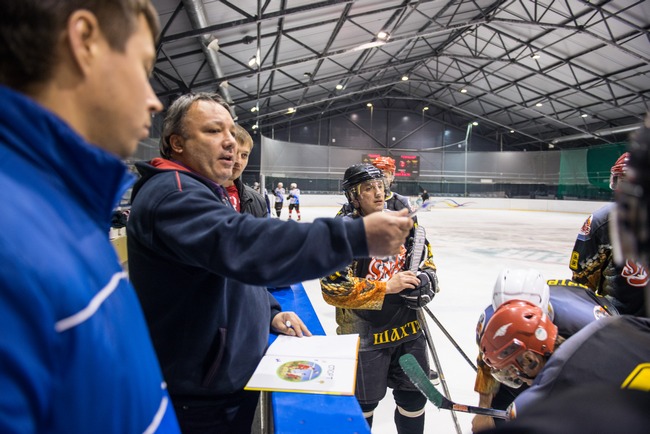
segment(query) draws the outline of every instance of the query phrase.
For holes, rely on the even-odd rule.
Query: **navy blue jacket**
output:
[[[144,163],[137,165],[142,177],[133,189],[133,202],[127,229],[130,276],[141,301],[172,398],[184,402],[203,401],[242,389],[258,364],[266,348],[272,318],[280,308],[265,288],[283,286],[328,274],[350,263],[354,257],[368,256],[363,220],[318,219],[310,225],[240,214],[230,207],[222,188],[170,161],[157,159],[154,166]]]

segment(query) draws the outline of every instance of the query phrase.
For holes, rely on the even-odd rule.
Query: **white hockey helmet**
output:
[[[297,184],[295,183],[291,183],[290,186],[291,189],[293,189],[297,188]]]
[[[500,273],[495,284],[493,291],[492,305],[495,312],[504,302],[511,300],[526,300],[538,306],[553,319],[552,308],[550,305],[550,290],[545,278],[539,271],[531,268],[525,269],[514,269],[504,268]]]

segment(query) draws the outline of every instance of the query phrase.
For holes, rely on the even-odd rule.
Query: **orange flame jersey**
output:
[[[403,269],[406,261],[406,248],[402,245],[398,256],[381,259],[371,257],[366,277],[355,277],[356,269],[359,265],[357,261],[346,268],[344,272],[337,272],[321,280],[321,287],[324,300],[329,304],[337,307],[374,310],[381,310],[386,290],[386,283],[390,278]]]

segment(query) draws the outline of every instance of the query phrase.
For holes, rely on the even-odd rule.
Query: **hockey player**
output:
[[[277,186],[274,190],[275,202],[274,208],[275,208],[277,218],[280,218],[284,200],[285,190],[282,182],[278,182]]]
[[[592,323],[565,343],[552,356],[530,389],[530,404],[527,391],[516,401],[517,419],[491,432],[537,434],[599,432],[619,432],[629,434],[646,434],[650,425],[650,396],[647,377],[648,363],[650,359],[650,319],[622,316]],[[650,264],[650,151],[650,115],[641,128],[633,135],[630,147],[629,172],[616,191],[615,225],[614,250],[618,258],[627,258],[637,261],[647,268]],[[646,300],[650,299],[646,286]],[[552,399],[542,399],[546,394]]]
[[[517,379],[531,386],[516,398],[510,411],[514,418],[519,412],[524,413],[573,389],[595,384],[625,388],[647,390],[648,385],[646,372],[650,354],[650,319],[624,315],[607,318],[593,322],[565,341],[558,333],[558,328],[540,308],[528,302],[512,300],[501,305],[488,323],[481,341],[484,362],[498,372],[501,378]]]
[[[644,291],[650,281],[645,268],[633,260],[627,260],[619,265],[614,263],[609,230],[609,216],[616,203],[610,203],[595,211],[584,223],[577,237],[570,261],[570,268],[573,273],[573,280],[589,287],[598,294],[610,297],[612,301],[621,314],[645,315],[644,300]],[[620,156],[611,169],[610,182],[610,188],[616,192],[619,183],[626,175],[629,152]]]
[[[510,300],[521,300],[529,302],[541,308],[558,328],[558,333],[563,339],[567,339],[592,321],[618,314],[614,306],[604,297],[598,296],[586,287],[569,280],[545,280],[539,271],[532,269],[504,269],[498,276],[493,292],[493,303],[485,309],[477,325],[477,344],[479,344],[486,326],[499,306]],[[479,394],[479,406],[505,409],[517,395],[528,387],[519,378],[503,377],[500,371],[492,372],[480,356],[477,363],[478,367],[474,390]],[[477,415],[472,422],[472,431],[477,432],[494,426],[496,421],[489,416]]]
[[[292,220],[292,212],[295,208],[297,216],[297,221],[301,221],[300,206],[300,189],[298,188],[296,183],[291,183],[289,193],[287,197],[289,201],[289,219]]]
[[[432,260],[430,245],[426,242],[422,261],[416,274],[408,270],[414,247],[407,242],[398,256],[385,258],[371,258],[356,260],[343,270],[321,279],[321,287],[324,301],[336,307],[337,334],[359,333],[361,340],[357,376],[356,395],[368,424],[372,426],[373,413],[379,402],[385,395],[387,387],[392,388],[397,407],[394,415],[398,433],[422,433],[424,426],[424,408],[427,400],[411,383],[398,364],[399,357],[407,352],[413,354],[421,365],[428,369],[426,341],[414,310],[427,304],[438,290],[436,268]],[[356,218],[384,210],[385,200],[385,187],[383,173],[371,164],[358,164],[348,168],[344,174],[343,188],[352,211],[345,215],[337,214],[341,218]]]
[[[372,160],[372,164],[383,172],[386,186],[386,197],[387,209],[396,211],[407,207],[411,212],[411,207],[408,198],[399,194],[392,192],[390,188],[394,181],[396,168],[394,159],[390,157],[378,157]]]

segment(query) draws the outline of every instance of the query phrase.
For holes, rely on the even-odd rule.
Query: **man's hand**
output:
[[[363,218],[370,257],[382,257],[396,255],[400,252],[400,246],[404,243],[413,224],[413,220],[408,216],[408,209],[403,209],[397,212],[375,212]]]
[[[417,273],[418,284],[416,285],[415,289],[404,291],[400,294],[404,299],[408,307],[413,309],[417,309],[427,305],[433,298],[438,291],[437,278],[434,270],[430,269],[425,269]]]
[[[472,432],[477,433],[488,429],[495,428],[494,418],[484,415],[476,415],[472,420]]]
[[[400,292],[406,289],[412,289],[419,285],[420,282],[415,273],[408,271],[404,271],[394,274],[387,283],[386,288],[386,294],[395,294]]]
[[[300,337],[313,335],[295,312],[280,312],[272,319],[271,328],[278,333],[287,335]]]
[[[494,418],[484,415],[476,415],[472,420],[472,432],[477,433],[484,430],[495,428]],[[490,408],[492,403],[493,397],[495,395],[488,393],[479,393],[479,401],[478,406],[485,408]]]

